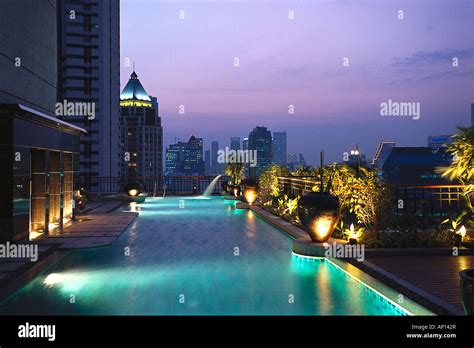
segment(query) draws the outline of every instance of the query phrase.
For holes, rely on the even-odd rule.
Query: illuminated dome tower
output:
[[[147,181],[153,181],[162,175],[162,132],[161,119],[159,115],[157,98],[149,96],[138,78],[137,74],[133,71],[128,82],[124,88],[120,96],[120,151],[119,155],[120,171],[120,176],[128,178],[144,178],[140,180],[147,186]],[[146,186],[145,189],[151,189]]]

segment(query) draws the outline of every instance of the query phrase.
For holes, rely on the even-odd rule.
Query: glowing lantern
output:
[[[246,201],[249,205],[252,205],[255,201],[257,197],[257,190],[253,187],[246,187],[244,190],[244,197]]]
[[[306,192],[300,199],[298,203],[298,216],[305,230],[308,234],[313,242],[322,243],[326,242],[330,237],[334,229],[337,222],[337,214],[339,206],[339,201],[336,197],[326,192]]]

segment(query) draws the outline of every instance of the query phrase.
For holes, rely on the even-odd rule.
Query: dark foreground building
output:
[[[86,131],[78,127],[19,104],[0,104],[0,155],[2,166],[2,174],[4,179],[0,181],[0,191],[2,195],[0,202],[0,242],[12,241],[43,234],[51,233],[55,230],[61,230],[64,223],[70,221],[72,217],[73,203],[74,176],[77,172],[78,166],[79,144],[79,136],[85,135]]]

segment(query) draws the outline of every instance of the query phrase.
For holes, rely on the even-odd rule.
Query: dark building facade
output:
[[[442,178],[440,174],[436,172],[436,168],[449,165],[451,160],[451,156],[441,151],[434,153],[430,147],[393,147],[390,153],[384,163],[382,169],[382,176],[389,184],[400,185],[424,185],[447,184],[447,180]]]
[[[203,156],[203,138],[198,138],[192,135],[187,143],[179,142],[178,143],[169,145],[166,152],[166,176],[177,176],[181,175],[190,176],[201,176],[205,175],[205,162]]]
[[[52,234],[62,230],[64,224],[72,220],[73,206],[74,177],[78,174],[79,137],[86,134],[85,130],[20,104],[0,104],[0,156],[4,165],[2,170],[7,180],[0,181],[1,191],[4,197],[0,201],[0,241],[12,241],[28,238],[33,239],[43,234]]]
[[[256,127],[249,133],[248,142],[248,150],[256,150],[257,158],[257,162],[255,167],[249,167],[249,171],[250,175],[258,177],[265,168],[271,165],[273,159],[272,152],[272,136],[270,131],[265,127]]]
[[[120,139],[120,177],[125,178],[158,177],[163,175],[162,154],[162,131],[161,121],[157,99],[148,95],[134,70],[131,75],[127,84],[124,88],[120,96],[120,115],[119,119]]]
[[[73,194],[75,177],[78,173],[79,137],[87,135],[84,129],[58,119],[54,115],[58,92],[58,36],[57,17],[59,9],[58,1],[19,0],[0,1],[0,116],[0,156],[2,160],[2,178],[0,182],[2,197],[0,201],[0,242],[33,239],[42,235],[60,232],[65,224],[71,221],[73,210]]]
[[[272,148],[273,162],[276,164],[286,166],[287,164],[287,135],[286,131],[282,131],[284,132],[273,132],[273,150]]]
[[[96,176],[107,177],[117,177],[119,170],[119,128],[120,64],[120,5],[119,0],[103,0],[99,1],[81,0],[57,0],[58,10],[58,102],[65,103],[88,103],[89,107],[94,108],[94,115],[70,114],[59,116],[64,120],[87,130],[88,134],[80,140],[80,161],[81,175],[87,178]]]

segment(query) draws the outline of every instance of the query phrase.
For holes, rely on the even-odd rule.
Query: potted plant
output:
[[[460,272],[461,284],[461,295],[463,304],[465,311],[468,315],[474,315],[474,269],[467,269]]]
[[[319,192],[307,192],[299,199],[297,211],[299,218],[305,230],[308,234],[313,242],[322,243],[326,242],[330,237],[337,223],[338,218],[339,204],[338,198],[330,193],[333,172],[329,175],[329,179],[326,187],[324,186],[323,173],[323,154],[321,151],[320,158],[321,163],[320,170],[320,187]]]

